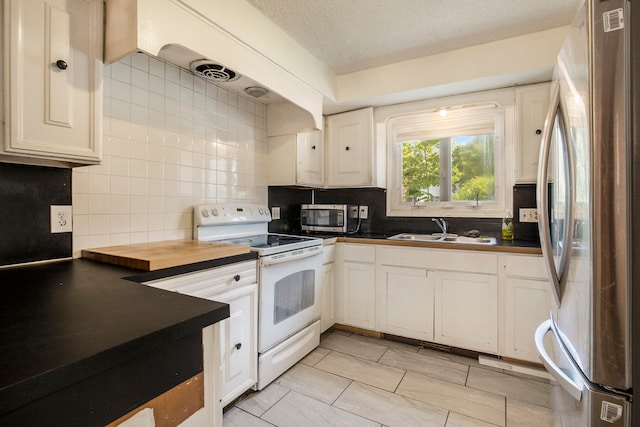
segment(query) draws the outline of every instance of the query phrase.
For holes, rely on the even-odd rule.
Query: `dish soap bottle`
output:
[[[508,209],[504,213],[502,224],[502,240],[506,240],[510,241],[514,240],[513,219]]]

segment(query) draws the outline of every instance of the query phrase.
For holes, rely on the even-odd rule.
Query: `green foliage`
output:
[[[480,176],[474,177],[460,184],[459,189],[453,195],[453,200],[493,200],[494,192],[494,175],[489,176],[485,175],[486,176]]]
[[[472,137],[467,143],[457,144],[453,143],[451,168],[452,195],[454,200],[493,200],[495,191],[494,180],[494,147],[492,135],[481,135]],[[402,144],[403,165],[403,184],[405,200],[413,197],[422,202],[437,201],[438,197],[430,191],[440,186],[440,139],[412,142],[406,142]]]
[[[439,140],[427,140],[416,142],[406,142],[402,144],[403,168],[403,187],[405,190],[405,198],[414,197],[421,201],[434,201],[436,197],[427,190],[431,187],[436,187],[439,185],[440,173],[440,165]]]

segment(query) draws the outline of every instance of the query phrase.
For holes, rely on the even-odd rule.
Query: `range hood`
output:
[[[265,103],[288,101],[308,112],[317,130],[322,128],[322,114],[323,96],[291,72],[224,29],[216,22],[216,18],[196,9],[199,3],[192,0],[106,0],[105,50],[105,63],[111,63],[134,52],[139,51],[158,57],[188,70],[195,61],[205,60],[220,64],[238,74],[238,78],[220,84],[242,94],[247,87],[264,87],[270,91],[258,101]]]

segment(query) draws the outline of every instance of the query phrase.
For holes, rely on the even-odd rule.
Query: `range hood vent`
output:
[[[240,78],[240,74],[222,65],[209,60],[199,60],[191,62],[190,66],[191,70],[196,74],[212,81],[220,83],[229,82],[236,80]]]

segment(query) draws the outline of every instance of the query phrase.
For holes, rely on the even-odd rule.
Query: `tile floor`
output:
[[[413,426],[468,427],[474,426],[539,427],[559,425],[550,408],[550,398],[557,387],[547,380],[504,372],[499,369],[479,365],[477,360],[387,340],[381,340],[341,331],[329,331],[322,336],[320,346],[262,391],[253,393],[238,401],[225,412],[223,425],[229,427],[276,426],[280,427],[323,426]]]

